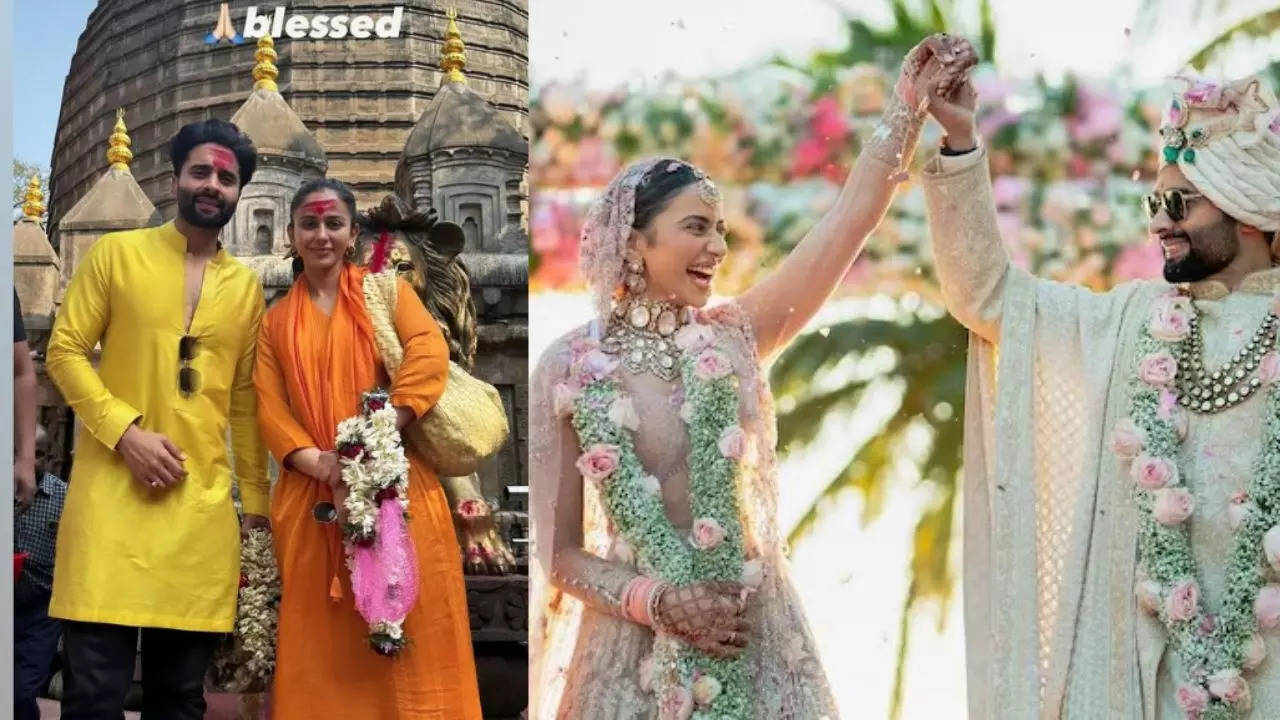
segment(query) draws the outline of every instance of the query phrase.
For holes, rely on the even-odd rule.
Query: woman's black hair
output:
[[[647,228],[656,216],[662,213],[676,196],[686,188],[696,183],[701,179],[692,166],[681,161],[665,160],[657,163],[641,180],[636,190],[633,227],[642,230]],[[671,168],[673,161],[677,166]]]
[[[195,147],[207,143],[213,143],[224,147],[234,154],[239,166],[239,185],[241,189],[250,182],[256,169],[256,149],[251,139],[238,128],[235,124],[214,118],[184,125],[173,138],[170,144],[170,157],[175,176],[179,176],[191,152]]]
[[[330,178],[316,178],[306,182],[295,192],[290,204],[290,224],[292,224],[292,219],[307,196],[315,192],[328,189],[334,191],[347,207],[351,221],[355,223],[357,214],[355,197],[351,189],[342,181]]]

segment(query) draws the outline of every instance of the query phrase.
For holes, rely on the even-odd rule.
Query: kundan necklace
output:
[[[667,302],[630,297],[618,303],[601,344],[601,349],[609,354],[618,356],[623,367],[632,374],[650,372],[667,382],[673,381],[680,375],[679,360],[681,351],[674,340],[676,334],[689,320],[690,311]]]
[[[1179,370],[1175,379],[1179,404],[1196,413],[1217,413],[1241,403],[1260,389],[1263,384],[1257,373],[1263,356],[1276,345],[1277,330],[1280,326],[1275,312],[1269,312],[1252,337],[1236,355],[1216,371],[1210,372],[1203,364],[1203,334],[1194,300],[1188,298],[1191,310],[1187,337],[1174,347],[1173,352]]]

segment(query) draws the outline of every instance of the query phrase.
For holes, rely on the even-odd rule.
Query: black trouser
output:
[[[61,709],[61,720],[112,720],[123,717],[124,702],[133,677],[139,628],[104,624],[65,621],[64,626],[64,696]],[[142,658],[143,720],[201,720],[206,710],[203,680],[218,638],[215,634],[142,627]]]
[[[14,643],[14,720],[40,720],[37,698],[46,687],[52,671],[60,632],[60,621],[50,618],[47,613],[50,596],[48,591],[37,589],[21,583],[15,586]]]

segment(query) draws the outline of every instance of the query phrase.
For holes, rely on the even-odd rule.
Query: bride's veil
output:
[[[555,528],[555,508],[563,488],[560,475],[579,454],[577,439],[566,418],[555,413],[555,386],[566,378],[570,361],[569,343],[563,338],[548,349],[540,360],[530,385],[530,507],[532,546],[531,552],[529,654],[530,720],[554,719],[563,689],[566,668],[574,653],[582,611],[582,603],[552,586],[550,580]],[[651,158],[635,163],[619,173],[588,213],[581,236],[581,270],[590,287],[598,317],[608,318],[615,289],[620,286],[623,275],[623,257],[634,219],[635,194],[642,180],[657,163],[672,158]],[[589,482],[584,487],[582,532],[586,551],[604,557],[613,541],[605,513]],[[592,322],[589,332],[599,333],[603,320]]]

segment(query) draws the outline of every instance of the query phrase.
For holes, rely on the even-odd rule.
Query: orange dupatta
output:
[[[293,413],[321,451],[333,451],[338,423],[357,414],[360,395],[379,383],[379,361],[370,320],[364,301],[363,284],[367,270],[346,262],[339,283],[339,292],[329,323],[323,354],[307,353],[299,339],[324,330],[315,327],[306,275],[300,275],[281,303],[281,312],[290,322],[275,325],[272,339],[280,360],[280,369],[293,404]],[[338,525],[325,526],[329,544],[330,598],[336,600],[343,597],[338,573],[343,553]],[[321,490],[332,500],[332,493],[326,487]],[[314,382],[323,377],[325,384]]]

